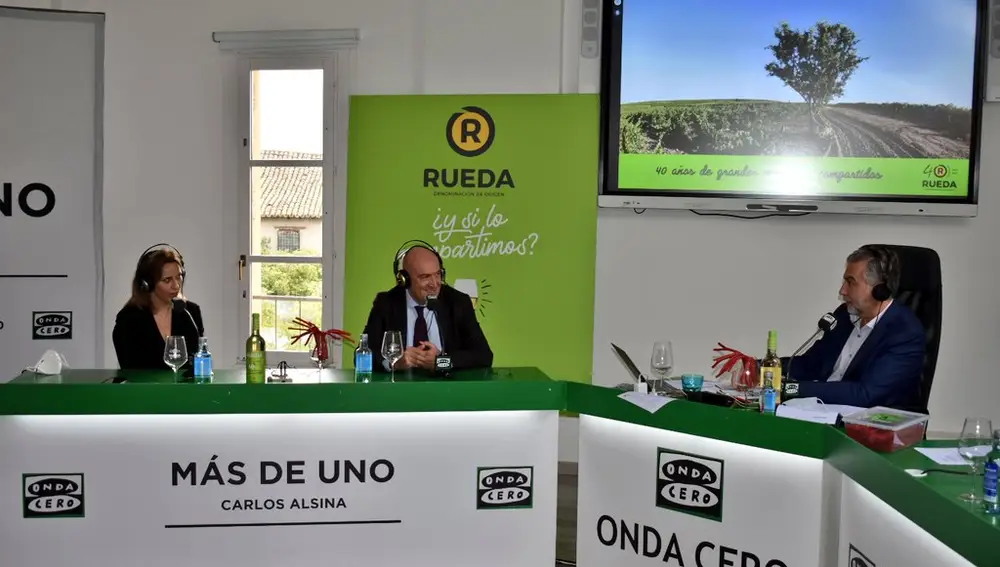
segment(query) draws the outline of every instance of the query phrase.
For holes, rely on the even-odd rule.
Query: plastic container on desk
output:
[[[848,436],[869,448],[876,451],[889,453],[913,446],[922,440],[929,420],[928,415],[878,406],[842,417]]]

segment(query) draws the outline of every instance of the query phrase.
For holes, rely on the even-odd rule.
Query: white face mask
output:
[[[28,370],[39,374],[52,375],[59,375],[64,368],[69,369],[68,364],[64,356],[54,350],[49,349],[45,351],[41,358],[36,365],[27,369]]]

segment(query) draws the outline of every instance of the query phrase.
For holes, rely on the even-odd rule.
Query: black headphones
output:
[[[139,290],[143,292],[149,292],[153,287],[153,274],[150,273],[150,260],[154,253],[165,249],[173,251],[176,255],[180,264],[181,274],[182,279],[186,279],[186,270],[182,254],[174,247],[167,243],[160,243],[146,249],[140,257],[136,266],[136,283]]]
[[[876,276],[880,282],[872,287],[871,295],[876,301],[883,302],[889,300],[895,293],[895,288],[898,284],[898,259],[895,253],[881,245],[865,245],[860,248],[870,254]]]
[[[415,239],[404,242],[402,246],[398,249],[393,261],[393,272],[397,285],[406,288],[412,287],[412,279],[406,270],[402,268],[402,264],[408,252],[414,248],[423,248],[429,250],[437,257],[440,267],[441,280],[445,282],[446,274],[442,257],[432,245],[424,241]]]

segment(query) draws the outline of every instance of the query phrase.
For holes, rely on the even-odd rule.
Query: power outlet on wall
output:
[[[601,0],[583,0],[582,7],[582,26],[581,57],[588,59],[597,59],[600,55],[600,31],[601,9]]]
[[[988,53],[986,63],[985,101],[990,102],[1000,102],[1000,0],[993,0],[990,4],[989,12],[990,18],[988,29]]]
[[[603,24],[602,15],[604,0],[577,0],[576,8],[580,10],[581,35],[580,52],[577,75],[578,93],[600,93],[602,34],[601,29]],[[622,0],[616,0],[617,5]]]

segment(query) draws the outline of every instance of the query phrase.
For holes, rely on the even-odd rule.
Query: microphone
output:
[[[788,378],[791,378],[791,371],[794,358],[799,355],[807,349],[819,335],[833,330],[837,324],[836,318],[833,314],[828,312],[822,316],[818,323],[818,330],[806,341],[790,356],[788,364],[788,370],[786,374]]]
[[[433,319],[435,325],[437,322],[438,313],[440,310],[440,306],[437,295],[428,295],[425,303],[428,314],[428,319],[433,313]],[[431,321],[427,321],[428,325],[429,325]]]
[[[435,359],[435,365],[434,372],[448,377],[453,367],[451,358],[443,349]],[[434,322],[437,323],[437,318],[440,311],[440,306],[437,295],[428,295],[426,301],[426,305],[428,312],[434,314]]]
[[[188,318],[192,325],[196,336],[200,336],[197,325],[191,313],[186,307],[186,302],[178,298],[172,298],[172,305],[175,311],[179,310],[187,314]],[[183,374],[185,378],[194,377],[194,359],[200,345],[188,345],[188,368]]]
[[[200,332],[191,312],[186,308],[186,301],[176,298],[172,298],[172,304],[174,309],[183,311],[188,317],[191,323],[196,335],[200,336]]]

